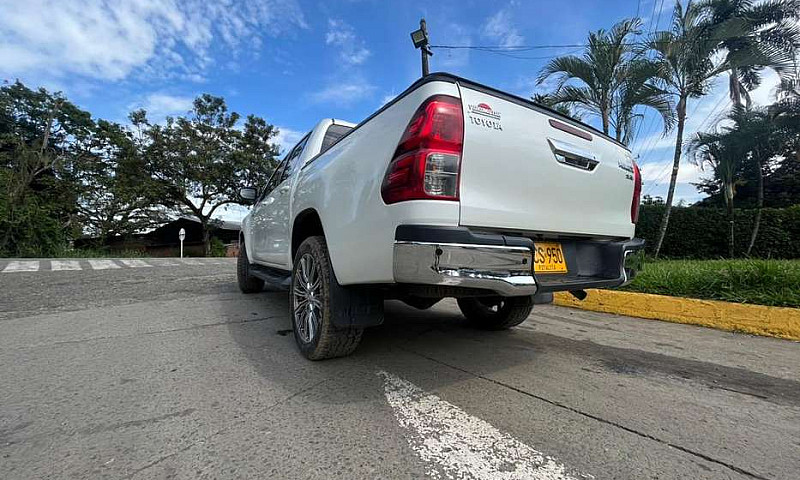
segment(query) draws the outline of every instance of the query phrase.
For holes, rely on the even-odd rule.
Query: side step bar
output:
[[[290,272],[255,264],[250,264],[250,274],[258,278],[263,280],[270,285],[282,290],[289,290],[291,283],[291,276]]]

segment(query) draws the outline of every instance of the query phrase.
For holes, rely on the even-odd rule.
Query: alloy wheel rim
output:
[[[311,342],[316,336],[320,326],[322,315],[322,285],[320,272],[317,264],[311,254],[307,253],[300,258],[293,280],[293,316],[299,337],[305,343]]]

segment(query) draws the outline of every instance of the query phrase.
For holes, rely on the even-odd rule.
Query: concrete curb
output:
[[[710,327],[725,330],[800,341],[800,309],[732,303],[728,302],[696,299],[619,291],[588,289],[588,297],[582,302],[566,292],[555,293],[554,304],[594,311]]]

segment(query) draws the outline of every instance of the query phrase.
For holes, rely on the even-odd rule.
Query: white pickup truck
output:
[[[584,124],[529,101],[449,74],[432,74],[421,79],[358,125],[330,118],[322,121],[288,152],[266,185],[240,189],[241,200],[254,205],[241,225],[238,283],[243,293],[261,292],[265,282],[289,288],[289,309],[298,346],[306,357],[314,360],[350,354],[359,343],[363,329],[383,322],[383,299],[398,299],[423,310],[446,297],[454,297],[468,321],[484,329],[504,329],[520,324],[531,312],[535,294],[569,290],[582,299],[585,288],[621,286],[631,280],[640,266],[644,242],[634,238],[641,186],[639,171],[627,147]]]

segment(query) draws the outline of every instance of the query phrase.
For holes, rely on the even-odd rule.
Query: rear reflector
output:
[[[463,140],[463,116],[460,99],[438,94],[426,100],[418,109],[410,121],[400,141],[386,173],[381,190],[383,200],[388,204],[407,200],[422,199],[458,200],[459,174]]]
[[[633,168],[634,184],[633,196],[632,200],[631,209],[631,219],[632,223],[636,224],[638,220],[640,203],[641,190],[642,186],[642,182],[640,170],[638,166],[634,160],[632,163]]]

